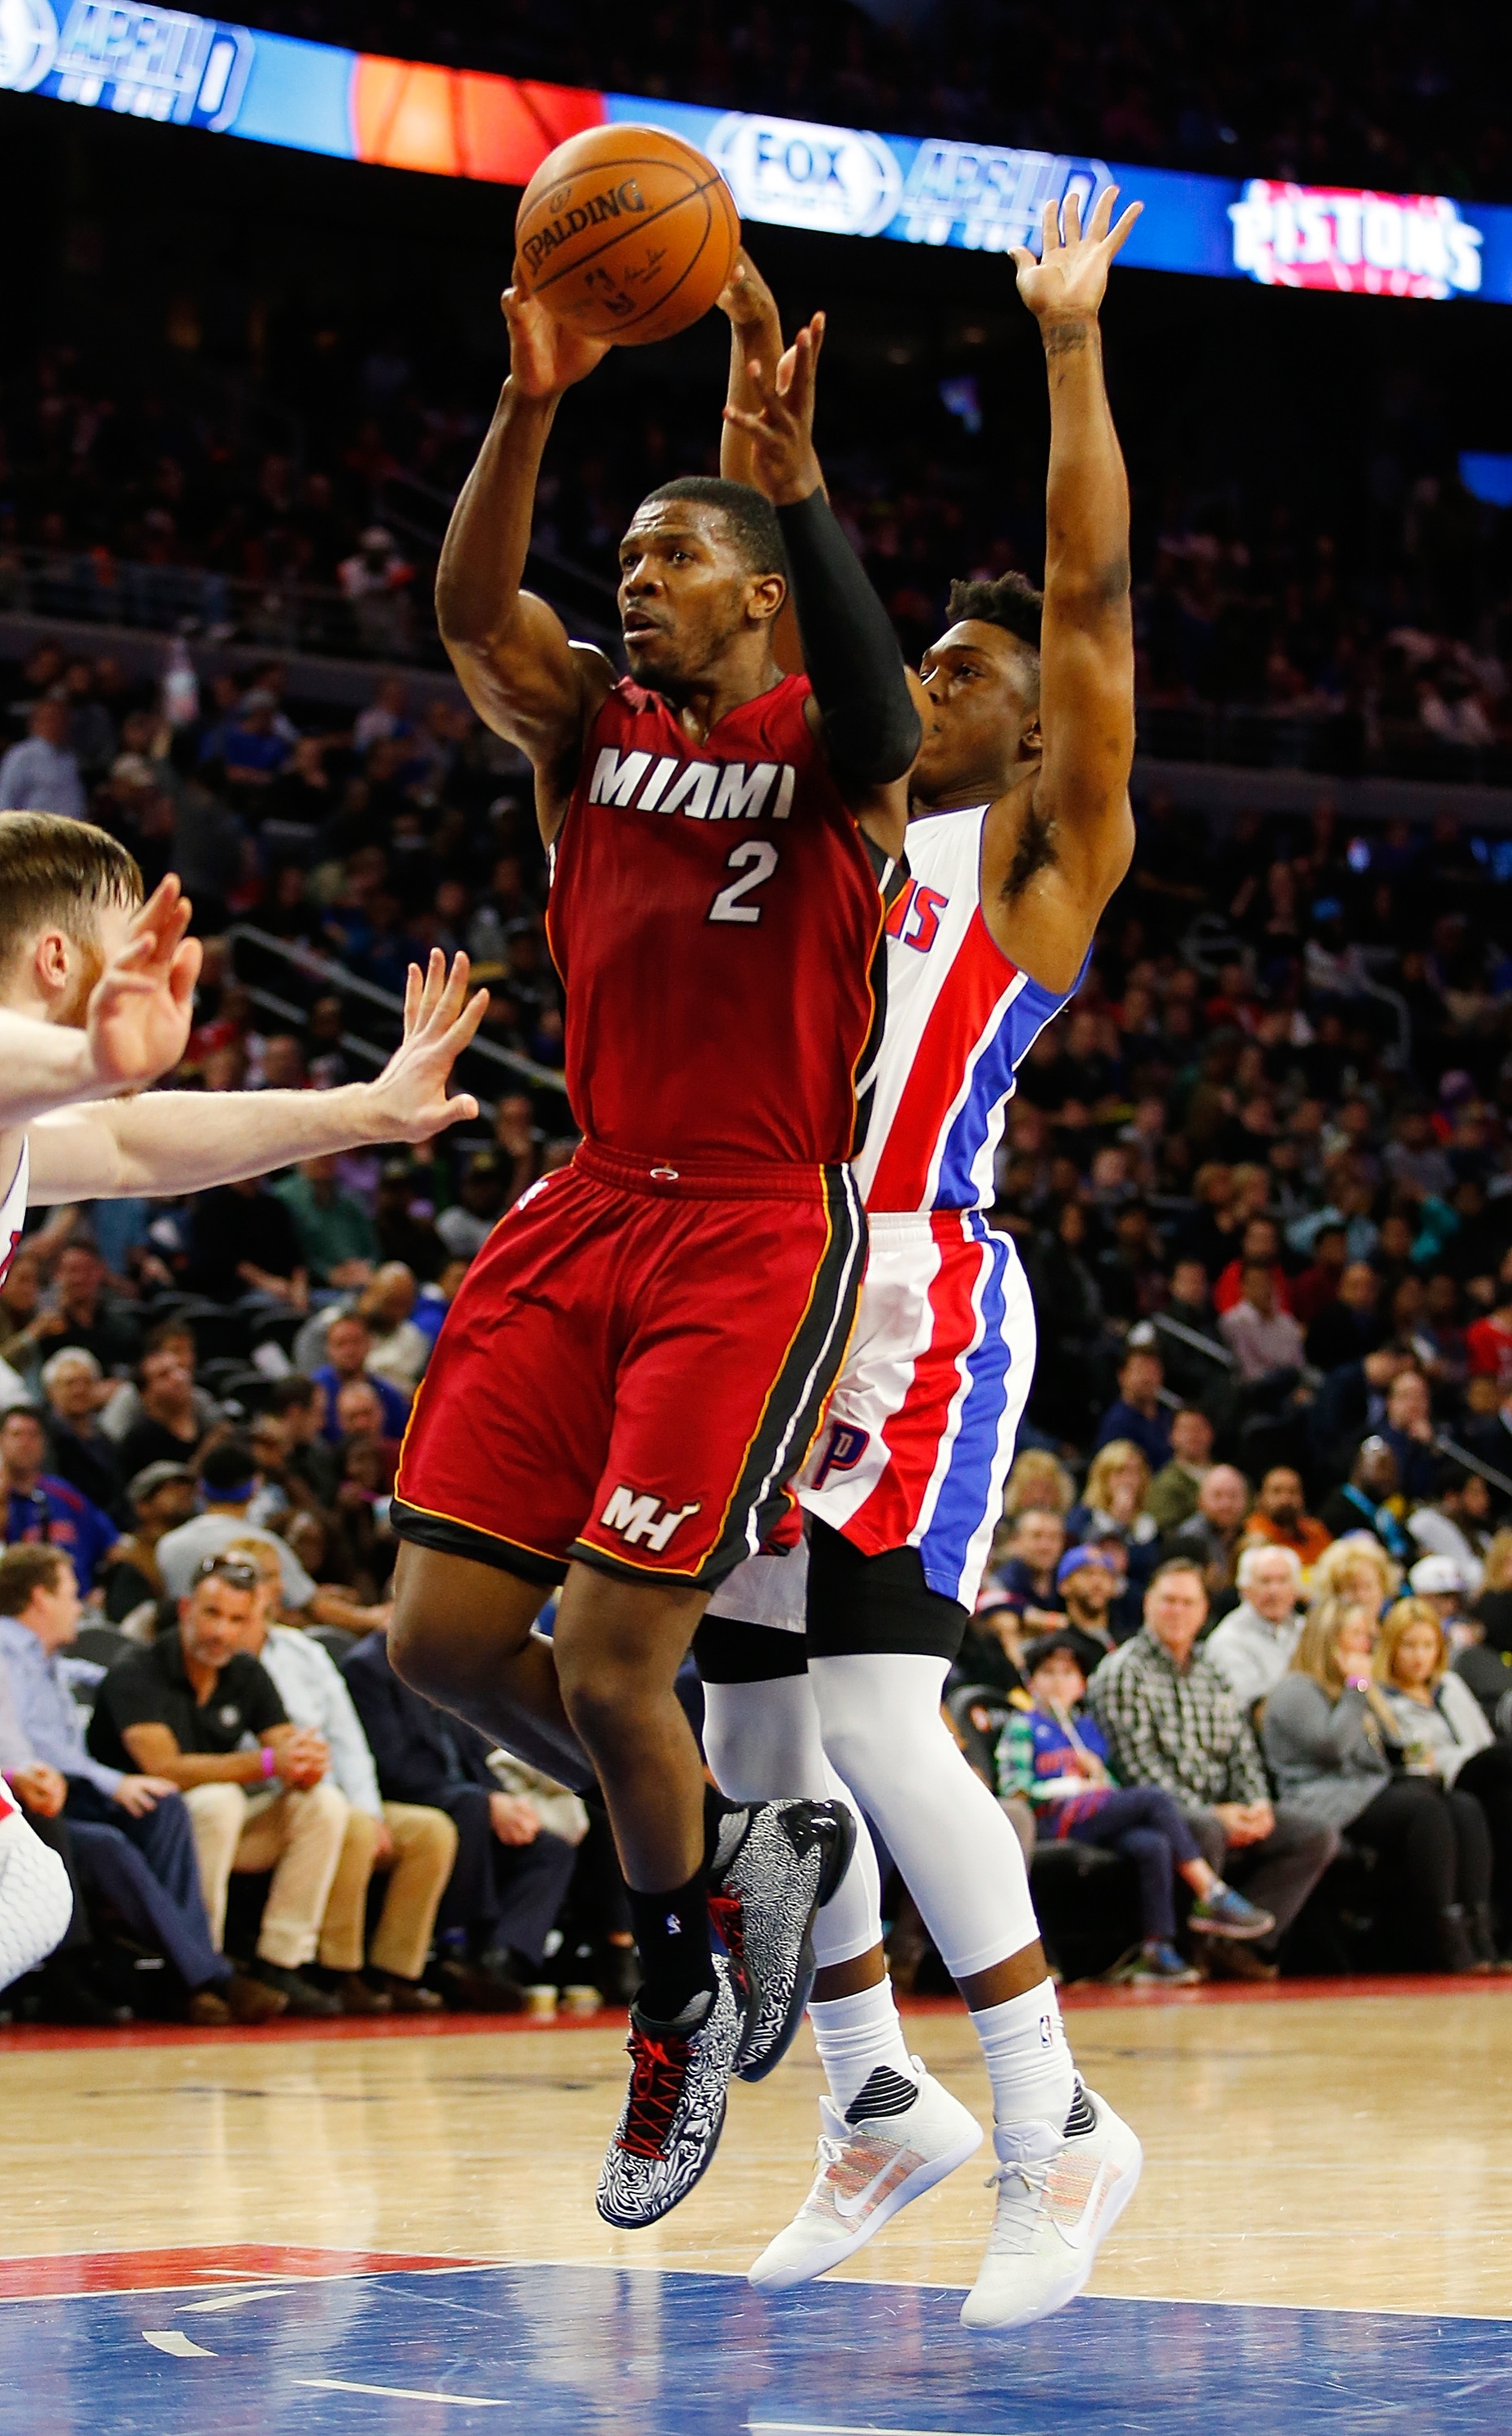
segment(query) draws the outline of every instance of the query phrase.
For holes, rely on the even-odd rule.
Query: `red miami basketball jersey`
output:
[[[686,736],[664,700],[626,679],[616,685],[598,713],[553,856],[547,937],[566,991],[566,1071],[573,1114],[585,1134],[609,1149],[633,1154],[831,1165],[850,1159],[859,1143],[858,1105],[871,1048],[880,1034],[883,899],[895,872],[853,822],[805,717],[808,680],[794,675],[722,718],[702,745]]]

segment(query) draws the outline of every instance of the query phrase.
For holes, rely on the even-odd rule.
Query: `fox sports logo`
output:
[[[49,72],[55,61],[59,40],[59,25],[48,0],[0,0],[0,89],[26,92],[34,89]]]
[[[731,113],[716,122],[707,140],[707,150],[724,175],[743,217],[759,221],[853,235],[875,235],[887,226],[897,211],[903,180],[897,159],[880,137],[867,132],[783,118]]]

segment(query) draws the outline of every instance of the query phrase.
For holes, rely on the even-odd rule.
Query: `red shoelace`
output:
[[[738,1895],[711,1893],[707,1897],[707,1908],[712,1924],[723,1942],[733,1963],[743,1972],[744,1964],[743,1914],[740,1899]]]
[[[633,2063],[629,2102],[624,2127],[617,2136],[617,2145],[629,2153],[648,2158],[661,2158],[686,2079],[690,2042],[673,2033],[655,2039],[633,2027],[627,2045]]]

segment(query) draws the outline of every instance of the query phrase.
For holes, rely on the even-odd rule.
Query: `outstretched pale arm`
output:
[[[448,974],[443,954],[433,949],[426,971],[409,967],[403,1042],[375,1080],[333,1090],[236,1093],[156,1092],[132,1100],[55,1111],[30,1127],[31,1203],[43,1205],[81,1198],[174,1195],[255,1176],[304,1158],[391,1142],[421,1143],[450,1124],[478,1116],[478,1102],[467,1094],[447,1097],[447,1084],[457,1057],[473,1038],[488,1004],[486,991],[466,1000],[468,959],[459,954]]]

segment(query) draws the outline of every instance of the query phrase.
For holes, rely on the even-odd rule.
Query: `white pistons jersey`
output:
[[[888,917],[886,1028],[870,1085],[865,1144],[852,1165],[868,1211],[902,1212],[990,1208],[995,1198],[995,1160],[1017,1069],[1038,1034],[1075,992],[1051,993],[1015,966],[993,942],[981,911],[981,852],[987,806],[915,818],[909,824],[907,851],[912,881],[895,900]]]
[[[17,1166],[0,1202],[0,1284],[4,1283],[23,1232],[26,1214],[29,1181],[29,1151],[26,1138],[23,1135]]]

